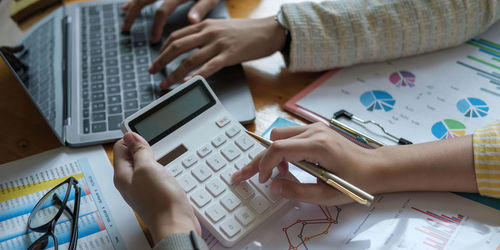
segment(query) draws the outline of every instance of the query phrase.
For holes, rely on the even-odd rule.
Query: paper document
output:
[[[124,200],[114,186],[113,181],[113,170],[105,151],[101,146],[76,149],[60,148],[0,166],[0,249],[26,249],[33,242],[40,237],[41,233],[28,231],[27,220],[35,204],[53,187],[72,176],[76,178],[82,191],[81,196],[78,226],[78,248],[87,249],[146,249],[150,247],[142,231],[132,210]],[[71,231],[71,220],[64,212],[55,228],[55,232],[60,248],[64,249],[68,248]],[[69,198],[68,205],[73,212],[74,198],[74,190]]]
[[[500,21],[485,33],[457,47],[413,57],[381,63],[358,65],[340,70],[296,104],[328,119],[338,110],[344,109],[364,120],[372,120],[378,122],[391,133],[417,143],[456,137],[471,133],[476,129],[500,119]],[[366,129],[351,122],[344,122],[348,125],[387,144],[396,144],[385,136],[381,136],[381,129],[370,125]]]

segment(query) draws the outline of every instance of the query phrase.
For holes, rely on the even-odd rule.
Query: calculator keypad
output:
[[[255,156],[265,149],[245,133],[241,125],[232,123],[228,118],[224,117],[214,122],[220,132],[199,147],[188,152],[178,161],[166,166],[188,195],[196,211],[206,219],[205,223],[209,222],[210,226],[231,240],[237,239],[257,225],[263,222],[263,218],[267,218],[270,210],[274,211],[275,207],[283,205],[285,201],[279,196],[272,194],[269,189],[271,179],[264,183],[258,183],[258,174],[246,181],[239,183],[232,183],[232,174],[247,165]]]

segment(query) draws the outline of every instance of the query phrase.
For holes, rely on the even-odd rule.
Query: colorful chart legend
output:
[[[483,117],[487,115],[489,110],[489,107],[486,102],[478,98],[468,97],[470,98],[465,98],[458,101],[456,105],[457,109],[466,117],[473,118]]]
[[[438,122],[433,125],[431,129],[432,133],[436,138],[441,140],[444,139],[449,139],[465,135],[466,131],[464,130],[466,129],[465,125],[458,121],[451,119],[445,119],[443,120]]]
[[[392,84],[398,87],[414,87],[416,78],[414,74],[408,71],[397,71],[399,72],[395,72],[390,75],[389,80]]]
[[[387,92],[379,90],[371,90],[373,91],[368,91],[364,93],[360,96],[360,100],[362,104],[366,107],[368,111],[381,110],[383,110],[387,112],[392,110],[396,102],[391,95]]]

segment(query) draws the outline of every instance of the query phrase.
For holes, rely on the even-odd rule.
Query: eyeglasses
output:
[[[40,200],[35,206],[28,219],[28,228],[34,231],[44,234],[34,242],[30,246],[28,249],[44,249],[47,247],[52,247],[56,250],[58,249],[58,244],[57,239],[54,234],[54,229],[60,217],[65,210],[69,214],[70,214],[72,222],[70,242],[68,249],[72,250],[76,248],[78,236],[78,221],[80,206],[80,198],[81,190],[78,185],[78,181],[73,177],[70,177],[52,189],[40,199]],[[73,187],[74,189],[74,199],[75,201],[73,211],[71,211],[67,204]]]

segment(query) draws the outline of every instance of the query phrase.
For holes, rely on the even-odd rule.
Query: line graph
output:
[[[283,232],[284,232],[288,242],[290,250],[296,250],[302,246],[306,249],[308,249],[306,242],[318,237],[329,234],[328,233],[333,224],[338,224],[338,220],[340,213],[342,209],[336,206],[330,208],[326,206],[318,206],[321,211],[321,215],[325,217],[314,219],[298,219],[293,223],[286,227],[282,228]],[[296,243],[292,242],[293,233],[295,233],[298,240]],[[332,215],[331,209],[334,209],[335,216]],[[314,231],[316,232],[308,233],[310,231]]]

